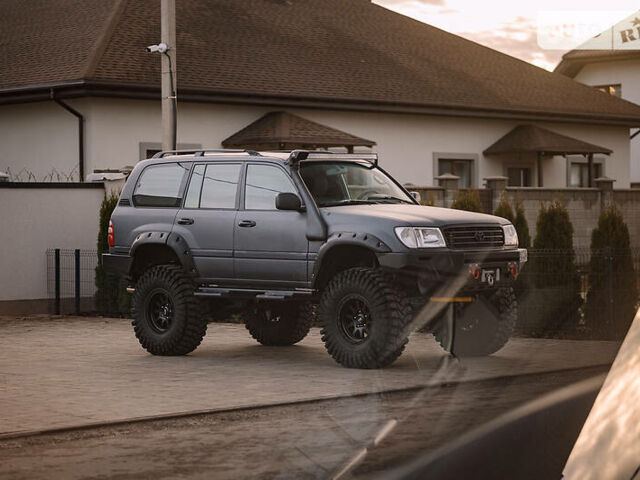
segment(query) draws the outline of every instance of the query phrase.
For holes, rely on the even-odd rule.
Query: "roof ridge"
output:
[[[108,42],[111,38],[121,16],[126,4],[126,0],[114,0],[114,4],[113,9],[107,20],[88,57],[88,61],[82,74],[83,79],[87,79],[92,77],[103,56],[108,44]]]

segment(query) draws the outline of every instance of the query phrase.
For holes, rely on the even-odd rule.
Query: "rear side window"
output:
[[[185,208],[235,209],[236,203],[237,188],[239,180],[241,167],[240,164],[211,164],[207,165],[197,165],[194,170],[189,186],[185,202]]]
[[[134,206],[158,207],[179,207],[182,199],[180,193],[182,184],[188,171],[188,166],[175,163],[155,165],[146,167],[138,179],[133,196]]]

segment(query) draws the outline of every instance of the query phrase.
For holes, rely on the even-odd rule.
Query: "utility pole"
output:
[[[161,42],[168,46],[168,50],[161,55],[161,84],[162,106],[162,146],[163,150],[177,150],[177,89],[176,66],[176,34],[175,11],[175,0],[161,0]]]

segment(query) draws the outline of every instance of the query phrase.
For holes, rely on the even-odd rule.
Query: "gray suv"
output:
[[[195,350],[206,333],[207,321],[240,315],[252,336],[263,345],[292,345],[304,338],[317,317],[326,349],[340,365],[357,368],[379,368],[391,364],[402,352],[412,329],[430,330],[445,349],[456,355],[488,355],[500,349],[508,340],[516,320],[516,300],[511,286],[526,258],[526,250],[519,249],[515,229],[507,220],[493,216],[419,205],[415,198],[379,167],[376,154],[338,154],[303,151],[273,152],[208,150],[163,152],[137,164],[123,190],[109,227],[109,253],[103,256],[104,269],[126,276],[130,286],[135,334],[144,348],[155,355],[183,355]]]

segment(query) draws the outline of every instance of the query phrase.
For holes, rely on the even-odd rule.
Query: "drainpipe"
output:
[[[79,183],[84,182],[85,175],[84,174],[85,165],[84,124],[84,116],[66,103],[55,97],[53,88],[51,89],[50,94],[51,99],[78,119],[78,161]]]

